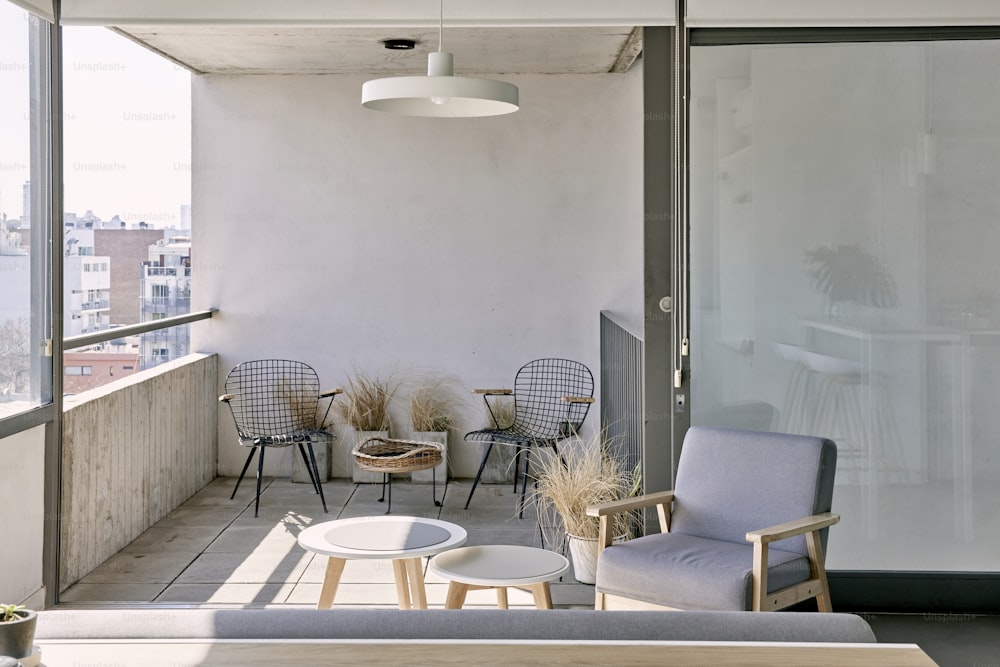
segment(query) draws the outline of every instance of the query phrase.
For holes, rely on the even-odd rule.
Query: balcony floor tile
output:
[[[166,588],[154,601],[158,603],[187,604],[230,604],[252,606],[283,604],[287,601],[294,588],[294,583],[235,583],[213,584],[174,584]]]
[[[153,583],[81,583],[75,584],[60,595],[60,603],[100,605],[106,603],[147,603],[152,601],[165,589],[165,584]]]
[[[186,552],[178,551],[138,552],[122,551],[110,558],[82,579],[80,583],[91,584],[101,584],[124,583],[128,584],[151,583],[170,583],[194,561],[199,557],[199,551]]]
[[[80,606],[113,602],[167,604],[257,606],[294,605],[315,606],[328,559],[300,548],[297,535],[314,523],[352,517],[384,515],[389,504],[377,500],[382,494],[381,484],[356,484],[343,478],[323,483],[329,512],[323,513],[318,495],[308,483],[293,483],[287,478],[264,478],[258,517],[254,517],[255,477],[246,477],[233,501],[229,499],[237,479],[219,477],[62,595],[60,602]],[[443,519],[463,526],[469,532],[468,544],[514,544],[540,547],[542,542],[533,508],[527,510],[523,519],[516,517],[516,495],[511,485],[480,485],[468,511],[464,507],[472,480],[440,482],[432,499],[432,485],[396,479],[392,489],[392,514]],[[347,562],[337,596],[337,606],[397,607],[396,593],[390,560],[356,560]],[[568,574],[551,585],[555,606],[592,607],[594,587],[579,584]],[[448,582],[426,573],[427,558],[424,563],[429,606],[443,606]],[[470,591],[468,606],[496,606],[494,591]],[[510,606],[534,606],[530,593],[510,590]]]

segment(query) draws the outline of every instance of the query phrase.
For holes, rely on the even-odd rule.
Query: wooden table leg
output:
[[[508,602],[507,587],[500,586],[496,587],[496,591],[498,608],[503,609],[508,609]]]
[[[533,584],[528,587],[533,594],[535,605],[537,609],[553,609],[549,583],[547,582],[540,582],[542,583]]]
[[[346,562],[346,559],[330,556],[328,560],[324,581],[322,586],[319,600],[317,604],[317,609],[331,609]]]
[[[397,559],[392,559],[392,565],[396,586],[399,608],[403,610],[407,610],[411,609],[411,603],[406,569],[403,560]]]
[[[450,582],[445,604],[445,609],[459,609],[463,606],[469,586],[459,582]]]
[[[407,559],[404,561],[410,587],[412,604],[412,608],[417,609],[427,609],[427,603],[425,586],[423,572],[423,559],[419,557]]]

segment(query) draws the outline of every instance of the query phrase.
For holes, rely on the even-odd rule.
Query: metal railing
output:
[[[211,318],[218,311],[214,308],[186,314],[174,316],[146,322],[103,330],[95,333],[66,337],[63,342],[64,351],[111,341],[130,336],[169,328]]]
[[[642,336],[609,312],[602,310],[600,320],[601,394],[601,426],[610,442],[612,450],[625,471],[636,473],[636,478],[642,480],[643,441],[644,437],[643,364],[644,346]]]

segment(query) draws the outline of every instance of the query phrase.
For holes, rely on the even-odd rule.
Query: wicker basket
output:
[[[417,471],[435,467],[443,461],[443,447],[438,443],[385,438],[377,436],[371,436],[360,442],[353,450],[355,465],[364,470],[385,473],[400,473]]]

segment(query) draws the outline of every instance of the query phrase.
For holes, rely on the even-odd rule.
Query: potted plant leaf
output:
[[[847,245],[841,244],[834,247],[823,245],[807,252],[805,260],[813,287],[826,298],[826,315],[833,316],[840,314],[840,304],[849,303],[880,308],[895,307],[898,303],[896,283],[878,258],[862,249],[859,245]]]
[[[448,432],[452,425],[452,402],[445,388],[439,383],[416,387],[410,394],[410,417],[413,440],[437,443],[443,446],[443,461],[435,468],[412,472],[411,477],[413,482],[429,483],[435,480],[446,480],[448,472],[447,456],[448,448]]]
[[[361,371],[355,371],[344,386],[342,399],[334,405],[339,417],[350,427],[354,429],[355,437],[350,446],[352,451],[356,445],[371,436],[389,438],[391,424],[390,415],[390,406],[399,384],[391,377],[383,377],[379,375],[370,375]],[[382,478],[381,474],[359,469],[353,466],[353,456],[347,455],[351,479],[355,482],[379,482]]]
[[[28,657],[32,653],[37,617],[36,612],[25,608],[21,605],[9,604],[0,604],[0,656],[7,656],[17,659]]]
[[[559,455],[547,450],[540,450],[534,462],[537,483],[533,495],[542,523],[553,518],[557,529],[564,532],[569,545],[576,579],[583,583],[594,583],[598,550],[599,519],[587,515],[586,510],[589,505],[622,499],[630,495],[634,488],[632,477],[611,453],[608,442],[601,433],[588,440],[569,440],[561,449]],[[625,513],[616,518],[615,541],[626,539],[629,533],[629,516]]]

